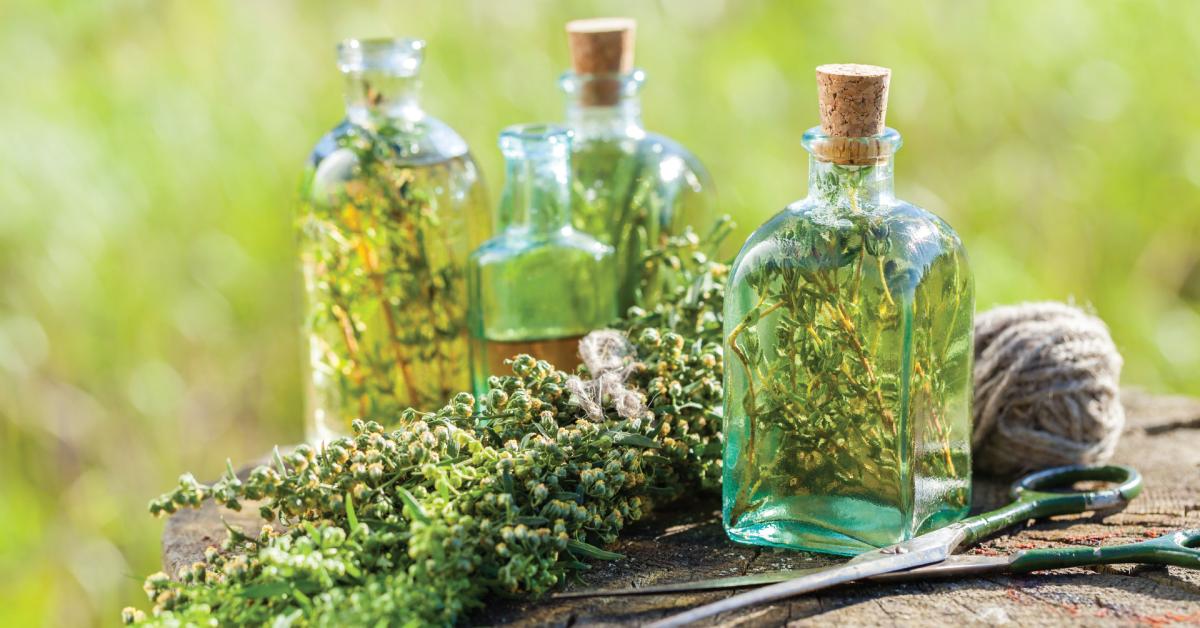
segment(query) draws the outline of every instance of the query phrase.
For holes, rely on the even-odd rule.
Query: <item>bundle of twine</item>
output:
[[[1101,463],[1110,459],[1124,424],[1124,412],[1119,397],[1119,379],[1122,360],[1103,321],[1074,306],[1050,301],[999,307],[978,315],[975,322],[974,425],[972,444],[975,470],[994,475],[1009,476],[1031,470],[1066,464]]]

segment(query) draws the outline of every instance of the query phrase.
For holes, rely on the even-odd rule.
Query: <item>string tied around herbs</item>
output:
[[[579,355],[592,379],[586,380],[577,376],[569,377],[564,387],[572,394],[572,401],[581,407],[590,420],[603,420],[606,398],[621,418],[633,419],[642,415],[647,409],[644,395],[639,391],[626,387],[626,382],[630,375],[641,366],[637,361],[635,348],[623,332],[610,329],[592,331],[579,341]]]

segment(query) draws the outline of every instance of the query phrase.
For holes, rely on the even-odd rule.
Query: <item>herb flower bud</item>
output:
[[[127,607],[122,610],[121,616],[123,624],[128,625],[144,622],[146,618],[145,612],[131,607]]]
[[[499,409],[507,403],[508,399],[508,395],[504,390],[497,388],[493,388],[488,392],[487,404],[494,409]]]
[[[530,375],[538,363],[532,356],[525,354],[521,354],[512,360],[512,368],[514,373],[519,376],[526,377]]]

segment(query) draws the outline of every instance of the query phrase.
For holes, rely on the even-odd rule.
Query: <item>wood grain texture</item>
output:
[[[1055,626],[1070,623],[1093,625],[1147,625],[1200,624],[1200,570],[1119,565],[1089,569],[1070,569],[1026,575],[880,585],[854,585],[715,619],[718,626],[834,625],[1003,625]],[[1174,529],[1200,527],[1200,400],[1178,397],[1160,397],[1124,391],[1128,422],[1114,461],[1135,466],[1145,475],[1146,490],[1121,513],[1057,517],[1008,532],[968,550],[980,554],[1008,553],[1019,549],[1064,545],[1092,546],[1141,540]],[[738,546],[727,540],[719,524],[719,497],[709,496],[672,507],[630,527],[613,549],[626,555],[624,560],[596,564],[574,587],[625,587],[829,564],[835,561],[821,555]],[[556,626],[594,625],[599,626],[638,625],[685,607],[720,599],[732,592],[703,593],[621,598],[516,600],[493,604],[472,619],[481,625]],[[163,539],[164,565],[169,574],[201,557],[205,547],[219,543],[225,534],[220,518],[253,531],[259,526],[252,507],[234,514],[210,504],[199,510],[178,513],[168,520]],[[975,481],[975,509],[997,506],[1006,499],[1007,483],[980,478]]]

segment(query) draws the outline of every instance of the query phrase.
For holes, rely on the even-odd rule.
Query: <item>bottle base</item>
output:
[[[735,542],[745,544],[846,556],[854,556],[877,548],[854,538],[838,534],[831,534],[829,530],[797,522],[784,522],[774,521],[732,528],[726,527],[727,536]]]
[[[725,512],[723,520],[725,531],[731,540],[740,543],[846,556],[852,556],[897,543],[955,522],[967,514],[969,508],[944,508],[924,516],[919,523],[906,525],[907,520],[899,510],[871,504],[863,500],[833,497],[793,496],[760,504],[758,508],[731,520],[730,512]]]

